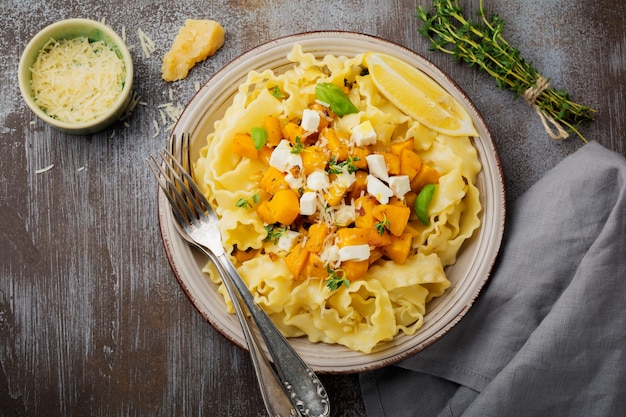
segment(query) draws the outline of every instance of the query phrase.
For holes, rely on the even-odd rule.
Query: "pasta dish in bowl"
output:
[[[182,114],[172,134],[192,133],[194,177],[217,211],[224,245],[255,298],[314,371],[338,373],[357,372],[390,364],[418,351],[438,339],[466,313],[486,281],[500,246],[504,221],[504,190],[496,152],[483,120],[458,87],[429,62],[402,47],[371,36],[342,32],[314,32],[279,39],[261,46],[230,63],[203,86]],[[159,214],[166,250],[179,282],[198,310],[225,336],[244,347],[243,339],[226,292],[211,265],[178,237],[161,195]],[[407,93],[439,98],[421,107],[400,96]],[[425,75],[414,92],[415,81],[398,87],[396,81],[413,77],[415,72]]]

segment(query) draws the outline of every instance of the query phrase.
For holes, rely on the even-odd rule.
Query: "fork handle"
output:
[[[226,273],[227,277],[234,285],[264,341],[270,356],[279,375],[297,410],[305,417],[326,417],[330,415],[330,402],[325,389],[317,376],[300,357],[264,311],[256,304],[247,286],[226,254],[216,255],[221,270]]]
[[[261,349],[261,344],[257,336],[251,328],[250,317],[246,315],[245,308],[232,281],[223,268],[221,264],[211,252],[199,247],[215,264],[224,280],[224,284],[231,298],[245,338],[259,384],[259,386],[266,409],[270,417],[296,417],[300,416],[291,402],[291,399],[280,379],[266,358]]]

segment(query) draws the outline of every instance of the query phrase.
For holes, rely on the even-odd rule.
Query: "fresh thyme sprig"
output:
[[[340,269],[334,270],[327,264],[326,269],[329,275],[325,281],[325,285],[332,291],[339,289],[344,284],[348,289],[351,283],[345,276],[345,272]]]
[[[554,139],[563,139],[569,136],[568,132],[574,133],[587,143],[579,128],[588,126],[593,120],[594,110],[586,106],[573,102],[566,91],[551,89],[548,79],[542,77],[534,67],[522,58],[519,50],[511,46],[502,36],[504,29],[504,21],[495,14],[491,16],[491,20],[487,19],[483,5],[483,0],[479,0],[478,22],[467,20],[458,4],[458,0],[433,0],[433,5],[430,11],[425,10],[422,6],[418,7],[417,18],[423,22],[420,33],[431,41],[430,50],[438,50],[451,55],[455,60],[465,62],[471,66],[477,66],[495,79],[498,87],[515,92],[515,98],[522,96],[537,111],[548,134]]]

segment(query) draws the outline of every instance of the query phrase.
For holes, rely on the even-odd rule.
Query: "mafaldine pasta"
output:
[[[366,67],[363,54],[350,57],[328,55],[319,59],[295,45],[288,57],[294,66],[280,74],[270,70],[250,72],[221,120],[217,121],[194,167],[194,176],[220,217],[219,227],[226,250],[257,301],[287,338],[305,336],[312,342],[339,344],[364,354],[401,333],[412,336],[422,327],[428,303],[446,292],[450,285],[444,267],[453,264],[462,245],[480,225],[481,202],[476,182],[481,165],[470,137],[448,137],[430,129],[403,113],[379,92]],[[225,299],[229,312],[235,311],[215,269],[209,262],[204,269]]]

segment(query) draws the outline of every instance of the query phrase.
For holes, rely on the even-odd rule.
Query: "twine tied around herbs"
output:
[[[565,129],[553,118],[544,114],[537,103],[537,99],[544,91],[550,87],[549,80],[543,76],[539,76],[536,81],[535,85],[528,88],[522,95],[525,100],[536,112],[540,118],[546,132],[553,140],[559,140],[566,139],[569,135]],[[556,129],[554,130],[547,124],[549,123]]]

